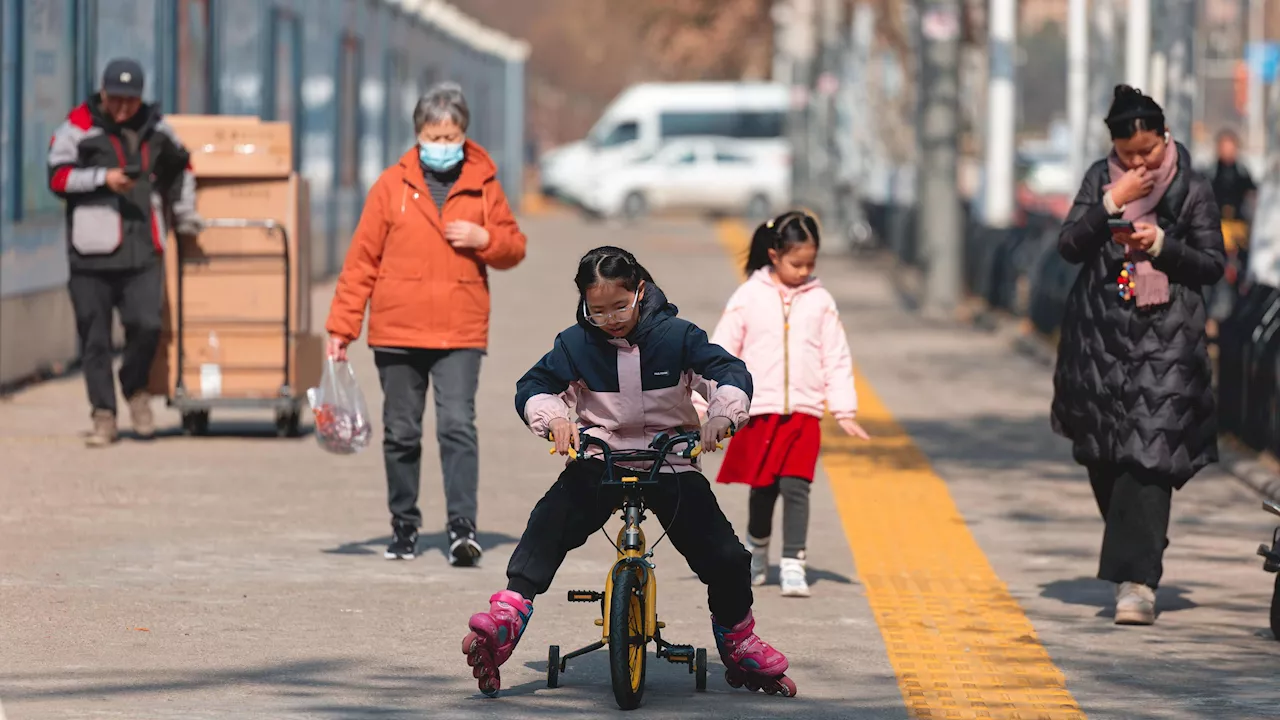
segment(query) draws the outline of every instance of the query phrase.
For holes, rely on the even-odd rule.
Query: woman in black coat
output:
[[[1088,170],[1059,236],[1059,253],[1070,263],[1083,265],[1067,299],[1055,373],[1052,419],[1054,430],[1072,441],[1074,459],[1086,467],[1105,526],[1098,577],[1117,584],[1116,624],[1153,624],[1155,592],[1161,578],[1172,493],[1218,456],[1212,372],[1207,351],[1205,289],[1222,277],[1225,259],[1219,212],[1210,182],[1192,169],[1189,152],[1170,137],[1162,110],[1154,100],[1123,84],[1117,87],[1107,120],[1114,150]]]

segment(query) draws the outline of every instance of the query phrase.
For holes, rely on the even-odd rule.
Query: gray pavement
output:
[[[589,247],[607,242],[633,248],[685,315],[710,330],[738,279],[710,225],[675,220],[624,229],[552,214],[523,220],[531,240],[529,258],[514,271],[493,274],[492,342],[477,397],[481,444],[480,539],[489,552],[481,569],[451,569],[444,560],[442,494],[434,442],[424,445],[423,556],[406,564],[381,559],[389,530],[379,447],[344,459],[326,455],[310,439],[276,440],[265,413],[213,419],[213,437],[181,438],[173,413],[160,414],[173,430],[151,444],[127,441],[105,452],[83,449],[79,435],[88,420],[80,377],[49,382],[0,403],[0,699],[10,720],[57,718],[315,718],[592,717],[615,710],[603,650],[571,664],[558,690],[545,688],[546,646],[579,647],[598,637],[592,606],[566,604],[564,590],[600,587],[613,551],[601,536],[569,556],[504,673],[504,693],[496,701],[479,696],[458,647],[468,618],[504,583],[505,562],[533,504],[554,478],[560,463],[523,427],[512,406],[513,382],[572,320],[576,259]],[[1160,623],[1151,629],[1118,629],[1104,615],[1109,588],[1092,578],[1102,527],[1082,472],[1047,426],[1049,379],[1045,368],[1011,352],[1005,339],[953,327],[929,326],[900,309],[883,264],[826,257],[819,271],[840,302],[857,363],[900,422],[935,463],[989,560],[1033,623],[1080,705],[1091,718],[1260,718],[1280,715],[1274,674],[1280,647],[1264,629],[1272,581],[1252,552],[1272,529],[1252,493],[1219,471],[1206,472],[1177,497]],[[815,485],[810,550],[815,598],[784,601],[773,584],[756,591],[759,631],[789,655],[801,697],[789,700],[730,690],[713,664],[708,693],[696,693],[684,667],[651,661],[642,718],[669,711],[696,718],[903,718],[907,712],[824,476]],[[702,587],[666,541],[657,550],[659,610],[669,640],[713,648]],[[373,414],[380,414],[380,395],[368,350],[352,350]],[[716,488],[732,520],[745,523],[745,489]],[[321,321],[331,290],[318,289],[315,307]]]

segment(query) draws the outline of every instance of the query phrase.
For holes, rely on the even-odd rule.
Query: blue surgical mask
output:
[[[460,163],[464,158],[463,143],[440,143],[420,142],[420,160],[427,168],[439,172],[447,171]]]

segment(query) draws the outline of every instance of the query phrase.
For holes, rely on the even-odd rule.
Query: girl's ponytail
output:
[[[758,226],[753,235],[745,265],[745,273],[749,275],[762,268],[772,265],[768,250],[776,246],[777,236],[770,223],[766,222]]]

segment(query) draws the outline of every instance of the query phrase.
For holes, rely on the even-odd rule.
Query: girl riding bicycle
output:
[[[710,401],[701,434],[703,451],[713,451],[732,429],[746,423],[753,384],[743,362],[708,341],[705,331],[680,317],[648,273],[628,251],[606,245],[588,252],[580,261],[575,281],[580,294],[576,324],[557,335],[552,349],[517,382],[516,411],[535,435],[552,440],[561,456],[580,449],[580,429],[606,442],[613,450],[643,450],[656,435],[697,429],[699,417],[690,396],[696,388]],[[713,632],[725,668],[750,676],[759,686],[785,686],[794,695],[794,683],[785,677],[787,658],[754,635],[749,556],[717,502],[708,480],[699,471],[698,461],[672,454],[662,469],[661,482],[646,494],[646,503],[664,527],[672,543],[707,587]],[[534,597],[547,591],[567,552],[580,546],[611,517],[614,506],[599,491],[605,465],[589,449],[570,463],[536,506],[508,565],[508,589],[493,594],[489,611],[472,615],[463,648],[482,692],[495,695],[500,688],[499,667],[510,657],[531,617]],[[571,421],[571,408],[577,411],[578,422]]]

